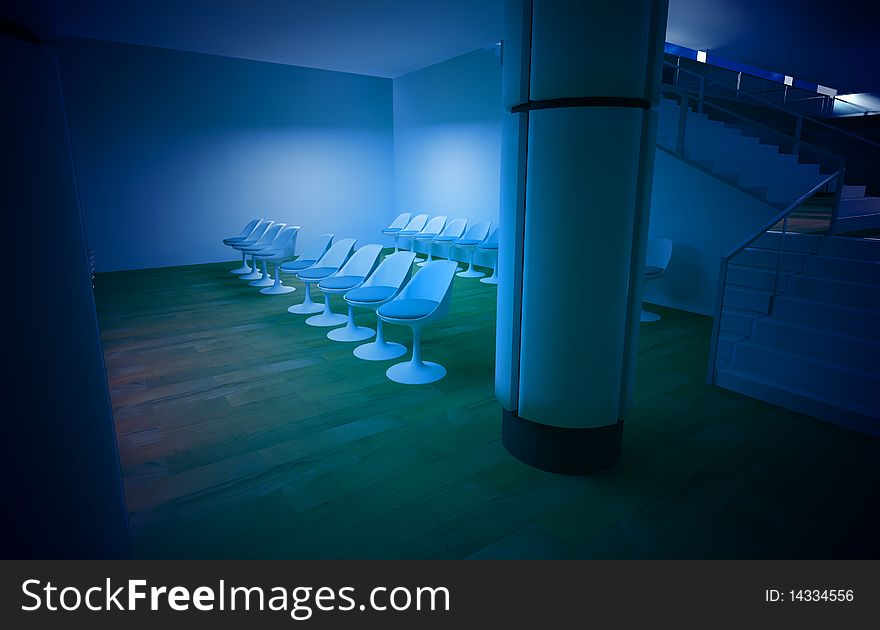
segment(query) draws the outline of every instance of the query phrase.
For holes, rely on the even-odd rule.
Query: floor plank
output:
[[[612,469],[589,477],[568,477],[536,471],[510,457],[500,442],[500,409],[493,395],[495,288],[472,280],[456,278],[452,311],[446,319],[423,332],[423,355],[448,367],[448,376],[436,384],[412,387],[391,383],[383,374],[389,363],[361,362],[350,355],[353,345],[330,342],[325,330],[308,326],[285,308],[301,299],[302,290],[283,296],[264,296],[228,272],[234,262],[96,275],[96,296],[136,556],[143,557],[413,558],[574,557],[627,558],[650,557],[880,557],[880,513],[874,490],[880,480],[880,442],[703,383],[711,319],[656,306],[664,319],[642,327],[635,405],[626,422],[623,459]],[[409,344],[409,329],[388,326],[388,339]],[[375,327],[375,315],[359,311],[358,324]],[[335,309],[344,313],[342,301],[334,297]]]

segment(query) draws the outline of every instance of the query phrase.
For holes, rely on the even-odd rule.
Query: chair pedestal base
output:
[[[240,275],[249,273],[252,271],[251,267],[247,265],[247,259],[245,254],[242,254],[242,262],[241,266],[237,268],[229,271],[231,273]]]
[[[653,322],[661,320],[661,316],[655,313],[647,311],[642,308],[640,315],[640,322]]]
[[[426,384],[442,379],[446,373],[446,369],[441,365],[431,362],[413,360],[392,365],[386,372],[386,376],[391,380],[403,384]]]
[[[318,327],[327,327],[338,326],[346,323],[347,319],[345,315],[334,313],[325,308],[320,307],[323,312],[307,319],[305,324]]]
[[[361,345],[354,349],[353,355],[361,359],[371,361],[380,361],[391,360],[403,356],[406,352],[406,347],[401,344],[390,342],[373,342]]]
[[[271,277],[267,276],[262,276],[260,279],[249,283],[250,286],[261,287],[270,287],[274,285],[274,281]]]
[[[369,327],[357,326],[349,322],[349,325],[330,331],[326,336],[333,341],[346,342],[353,342],[366,340],[374,336],[375,331]]]
[[[293,314],[312,314],[324,312],[324,305],[315,303],[312,299],[311,294],[311,283],[305,283],[305,295],[302,303],[291,306],[286,310]]]
[[[491,285],[497,285],[498,283],[498,276],[493,274],[493,276],[482,278],[480,280],[481,283],[483,283]]]
[[[467,278],[482,278],[485,274],[474,269],[473,266],[469,266],[465,271],[460,272],[456,274],[458,277]]]
[[[262,272],[257,269],[255,264],[254,269],[249,273],[239,276],[243,280],[250,281],[257,280],[261,279],[263,275]]]
[[[288,286],[278,283],[276,283],[271,286],[261,289],[260,292],[261,294],[270,295],[277,295],[290,293],[295,291],[296,287]]]

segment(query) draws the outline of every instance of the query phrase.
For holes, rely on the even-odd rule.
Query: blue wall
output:
[[[656,154],[649,233],[649,238],[669,238],[673,240],[673,255],[664,278],[645,283],[643,299],[648,302],[712,316],[715,310],[721,258],[729,254],[777,214],[779,210],[657,148]]]
[[[86,40],[66,40],[61,50],[62,72],[85,226],[89,245],[95,249],[99,271],[200,263],[235,258],[231,251],[220,244],[221,238],[237,232],[252,216],[259,215],[302,226],[300,245],[311,235],[327,231],[375,243],[379,226],[388,222],[393,214],[392,82],[385,79],[145,47]]]
[[[394,169],[395,207],[398,212],[406,211],[467,217],[473,221],[486,220],[497,222],[500,183],[501,95],[501,64],[493,46],[467,54],[394,79]],[[492,262],[476,259],[481,264]]]

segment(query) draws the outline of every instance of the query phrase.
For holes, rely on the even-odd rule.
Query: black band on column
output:
[[[511,108],[511,113],[518,113],[543,109],[585,107],[618,107],[650,109],[651,105],[647,99],[631,97],[609,96],[590,96],[588,97],[571,97],[530,101],[516,105]]]
[[[550,472],[565,474],[586,474],[600,471],[611,466],[618,461],[621,451],[623,421],[612,425],[589,428],[573,428],[557,427],[529,421],[520,417],[514,412],[502,410],[502,442],[509,452],[518,459],[531,466]]]

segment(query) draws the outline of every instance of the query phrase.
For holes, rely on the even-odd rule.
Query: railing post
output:
[[[682,93],[680,97],[680,105],[678,121],[676,144],[676,155],[683,158],[686,138],[686,125],[688,109],[689,98],[686,94]]]
[[[699,98],[698,102],[697,111],[699,113],[703,113],[703,107],[702,103],[704,99],[705,77],[700,76],[700,81],[698,97]]]
[[[676,60],[676,67],[674,77],[674,85],[677,86],[680,84],[681,57],[677,55]]]
[[[837,226],[839,211],[845,179],[845,163],[841,165],[836,182],[836,188],[829,225],[829,234],[834,235],[837,230]]]
[[[720,264],[719,277],[716,298],[716,303],[711,335],[707,371],[707,384],[711,385],[715,383],[715,378],[717,362],[717,348],[721,330],[721,322],[723,315],[724,293],[725,295],[727,269],[729,260],[728,257],[722,257]]]

